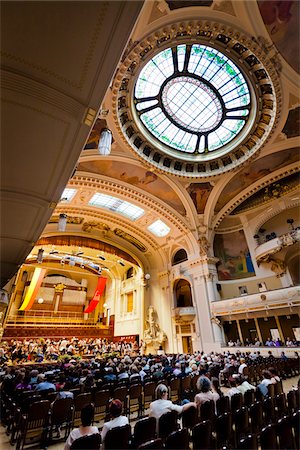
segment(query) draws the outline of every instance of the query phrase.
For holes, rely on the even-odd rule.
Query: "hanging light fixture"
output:
[[[101,132],[98,146],[98,150],[100,155],[109,155],[111,151],[112,138],[112,134],[110,130],[108,128],[104,128]]]
[[[67,222],[67,214],[62,213],[59,215],[58,226],[58,231],[62,231],[61,232],[65,231]]]

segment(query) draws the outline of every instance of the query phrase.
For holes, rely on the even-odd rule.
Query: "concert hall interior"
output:
[[[242,349],[260,345],[262,354],[267,352],[266,341],[274,342],[274,354],[293,354],[300,341],[299,310],[299,252],[300,228],[299,203],[299,2],[211,0],[185,1],[148,0],[144,1],[119,1],[1,2],[1,278],[0,333],[3,341],[31,339],[100,338],[110,342],[136,342],[145,353],[183,353],[223,351],[236,344]]]

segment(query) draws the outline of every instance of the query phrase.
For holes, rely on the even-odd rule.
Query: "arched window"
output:
[[[172,265],[175,265],[180,263],[184,261],[187,261],[188,257],[187,256],[187,252],[183,249],[179,249],[175,254],[173,258]]]
[[[193,306],[191,288],[190,284],[187,280],[181,279],[176,282],[176,283],[174,287],[175,301],[175,306],[178,307],[188,307]]]
[[[126,279],[128,279],[134,276],[134,269],[135,268],[131,267],[127,270],[126,275]]]

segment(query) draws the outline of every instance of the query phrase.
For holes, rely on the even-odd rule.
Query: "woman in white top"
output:
[[[168,398],[168,390],[167,386],[163,384],[159,384],[156,389],[156,394],[157,400],[151,402],[150,406],[149,417],[155,417],[157,421],[157,433],[158,431],[158,423],[159,419],[163,414],[168,412],[174,410],[179,414],[188,409],[192,406],[196,406],[195,402],[189,402],[182,406],[172,403]]]
[[[104,449],[105,441],[105,437],[108,431],[116,427],[124,426],[128,424],[128,419],[126,416],[122,416],[122,403],[119,399],[116,399],[112,400],[109,407],[109,411],[112,418],[109,422],[105,422],[101,433],[102,443],[102,449]]]
[[[72,443],[79,438],[90,435],[95,434],[100,432],[96,426],[91,426],[93,419],[94,413],[94,409],[93,405],[89,404],[82,409],[81,414],[81,423],[80,427],[72,430],[68,437],[63,450],[70,450]]]

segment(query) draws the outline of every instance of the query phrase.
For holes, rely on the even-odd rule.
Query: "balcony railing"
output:
[[[258,263],[263,261],[269,258],[269,256],[274,254],[278,252],[283,248],[294,244],[300,241],[300,230],[294,230],[280,236],[270,240],[258,246],[255,250],[255,256]]]

